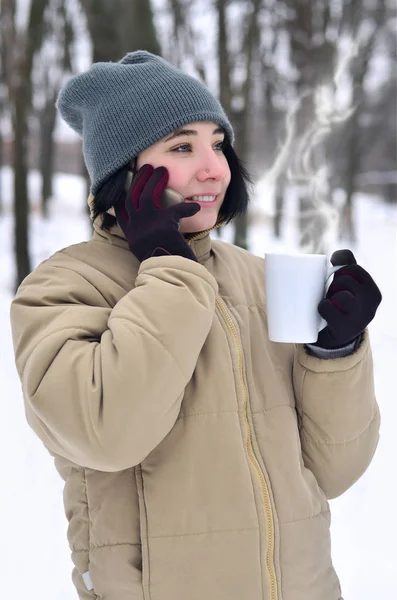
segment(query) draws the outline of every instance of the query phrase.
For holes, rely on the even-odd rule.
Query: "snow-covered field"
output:
[[[374,460],[365,475],[343,496],[331,502],[333,552],[334,562],[340,578],[345,600],[394,600],[397,596],[397,513],[395,506],[397,491],[395,460],[397,456],[397,398],[394,371],[397,365],[397,209],[386,206],[376,198],[360,195],[356,205],[359,240],[356,245],[336,243],[332,250],[342,247],[351,247],[359,263],[372,274],[383,294],[383,301],[370,328],[374,358],[377,396],[382,415],[381,439]],[[19,381],[15,371],[8,313],[13,288],[12,220],[10,207],[11,171],[5,168],[2,175],[6,214],[0,218],[0,370],[1,392],[0,448],[2,491],[0,498],[0,581],[1,597],[8,600],[71,600],[76,597],[70,578],[71,567],[62,500],[62,482],[53,466],[51,457],[26,424]],[[90,238],[90,227],[86,216],[81,179],[59,174],[55,179],[55,200],[51,205],[51,219],[46,224],[35,211],[31,220],[31,249],[34,266],[60,248]],[[291,197],[288,211],[291,215],[281,242],[273,239],[268,220],[264,219],[252,226],[250,234],[250,250],[261,256],[267,251],[294,249],[296,244]],[[38,175],[31,172],[29,182],[33,200],[38,197]],[[255,203],[265,214],[270,208],[264,193]],[[230,242],[232,232],[227,227],[222,238]]]

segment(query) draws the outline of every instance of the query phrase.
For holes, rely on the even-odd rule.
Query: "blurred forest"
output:
[[[29,272],[29,199],[27,181],[28,169],[37,169],[41,174],[41,213],[46,218],[53,193],[51,180],[55,171],[86,175],[79,141],[69,135],[55,134],[57,126],[55,101],[60,88],[71,75],[87,68],[91,62],[120,60],[126,52],[142,48],[160,55],[204,81],[221,101],[235,128],[237,153],[246,162],[255,182],[264,177],[273,184],[275,210],[273,224],[275,235],[281,235],[284,197],[287,186],[294,185],[299,189],[301,246],[308,244],[307,236],[318,237],[315,251],[322,251],[321,244],[324,215],[337,211],[340,234],[354,240],[354,201],[356,192],[377,193],[380,202],[397,203],[396,25],[397,11],[395,0],[16,0],[1,0],[0,14],[0,166],[9,165],[13,170],[16,270],[18,284]],[[235,243],[246,248],[250,215],[235,222]],[[335,191],[343,194],[343,203],[335,204]],[[0,188],[0,218],[4,209],[3,194]],[[317,210],[319,200],[328,210]]]

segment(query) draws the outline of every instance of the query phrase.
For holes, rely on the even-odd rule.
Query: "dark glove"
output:
[[[141,167],[134,178],[123,202],[119,202],[114,208],[117,220],[128,242],[130,250],[141,262],[153,256],[170,255],[178,255],[192,260],[197,261],[195,254],[179,231],[179,218],[190,217],[197,213],[201,208],[198,203],[182,203],[165,208],[160,205],[160,197],[168,181],[168,170],[164,167],[154,168],[146,164]]]
[[[327,322],[327,326],[319,333],[318,340],[314,345],[328,349],[339,348],[355,340],[364,330],[374,317],[382,298],[381,292],[368,272],[358,265],[353,254],[350,250],[340,250],[333,253],[331,260],[332,265],[348,265],[335,272],[333,280],[327,291],[326,296],[319,304],[318,311]]]

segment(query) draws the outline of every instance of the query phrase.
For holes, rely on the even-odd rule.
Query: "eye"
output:
[[[216,144],[215,143],[215,148],[216,146],[218,151],[223,151],[225,147],[226,143],[225,145],[225,140],[223,140],[221,141]]]
[[[180,154],[181,153],[185,153],[186,150],[189,149],[191,150],[191,145],[187,143],[183,144],[182,144],[176,147],[171,149],[172,152],[177,152],[181,150]]]
[[[187,143],[185,143],[171,149],[171,152],[184,153],[185,153],[192,150],[192,148],[191,144]],[[214,149],[217,151],[223,151],[225,147],[225,140],[221,140],[223,141],[218,142],[214,145]]]

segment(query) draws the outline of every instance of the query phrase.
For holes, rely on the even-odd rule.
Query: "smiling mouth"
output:
[[[195,202],[199,203],[200,204],[213,204],[217,201],[218,195],[197,195],[190,197],[186,198],[186,201]]]

